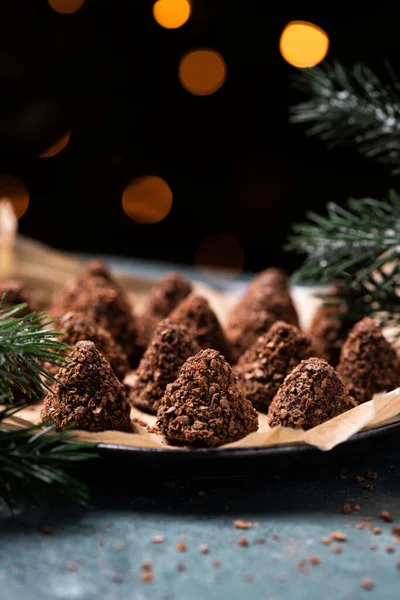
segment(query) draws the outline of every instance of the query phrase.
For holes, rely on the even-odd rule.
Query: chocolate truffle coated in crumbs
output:
[[[170,319],[180,322],[193,329],[195,338],[200,348],[205,349],[209,348],[217,350],[230,362],[232,358],[232,350],[219,321],[216,315],[205,298],[192,292],[186,299],[182,301],[170,315]]]
[[[193,337],[192,331],[180,323],[169,319],[164,319],[157,325],[154,336],[142,358],[133,380],[130,392],[130,399],[131,403],[147,411],[156,413],[166,389],[167,384],[172,383],[178,376],[180,370],[186,359],[198,352],[199,348]]]
[[[307,335],[300,333],[296,327],[278,320],[269,330],[266,334],[259,337],[255,344],[248,349],[240,358],[235,368],[238,375],[241,387],[245,395],[258,410],[266,412],[273,398],[287,375],[301,361],[314,355],[311,342],[311,338]]]
[[[261,286],[267,286],[271,287],[280,288],[284,290],[288,290],[289,281],[288,280],[288,275],[282,269],[274,267],[270,267],[260,272],[250,281],[249,286],[250,289],[254,288],[258,288]]]
[[[394,349],[382,334],[378,321],[367,317],[357,323],[351,331],[342,348],[338,370],[351,395],[360,403],[370,401],[375,393],[388,392],[400,386],[400,361]]]
[[[95,432],[107,430],[132,431],[132,427],[130,419],[130,407],[127,401],[123,385],[116,377],[107,361],[96,348],[93,342],[87,341],[82,341],[77,343],[73,352],[70,356],[67,364],[59,370],[52,391],[46,396],[41,415],[42,419],[55,422],[58,429],[63,429],[75,422],[75,428],[83,430]]]
[[[258,416],[250,401],[245,398],[237,384],[237,376],[222,355],[215,350],[206,349],[191,357],[185,362],[176,381],[168,385],[158,411],[157,427],[168,439],[213,447],[235,441],[258,429]]]
[[[113,286],[109,286],[106,280],[101,277],[93,277],[90,284],[75,300],[73,304],[73,310],[87,314],[100,326],[108,331],[114,339],[117,344],[122,347],[127,356],[131,367],[137,366],[141,355],[141,350],[138,343],[138,323],[130,305],[125,296],[118,289]]]
[[[56,325],[57,330],[63,333],[63,336],[59,337],[59,341],[72,347],[79,341],[92,341],[95,345],[97,349],[108,361],[117,377],[122,380],[129,370],[128,358],[123,350],[115,341],[109,332],[98,325],[89,315],[83,313],[67,312]],[[53,373],[57,372],[59,367],[50,366],[49,370]]]
[[[228,316],[227,325],[227,333],[233,347],[234,352],[234,356],[237,360],[244,351],[251,347],[256,341],[260,335],[265,334],[277,319],[293,325],[298,326],[298,318],[292,300],[288,291],[284,289],[261,285],[248,291],[231,310]]]
[[[311,321],[309,332],[313,338],[315,347],[318,351],[318,356],[327,360],[332,366],[336,366],[339,361],[341,349],[350,329],[355,324],[345,317],[346,307],[339,305],[322,305],[315,313]]]
[[[310,429],[358,405],[349,394],[337,372],[323,359],[313,357],[303,361],[293,369],[291,373],[287,376],[271,403],[268,413],[268,420],[271,427],[278,425],[295,428]]]
[[[27,307],[21,310],[13,316],[18,317],[25,316],[32,312],[38,310],[29,292],[25,287],[22,282],[14,280],[8,280],[0,283],[0,299],[2,299],[4,294],[6,294],[1,306],[2,309],[11,308],[18,304],[27,303]]]
[[[159,321],[169,315],[178,305],[183,300],[192,292],[192,284],[187,278],[179,273],[169,272],[158,281],[153,287],[150,293],[146,308],[140,321],[140,333],[143,346],[146,347],[150,340]]]

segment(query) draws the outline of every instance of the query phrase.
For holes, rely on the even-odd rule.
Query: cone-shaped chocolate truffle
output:
[[[251,289],[239,301],[231,310],[228,316],[227,329],[228,338],[232,345],[235,359],[237,360],[243,353],[247,349],[254,344],[259,336],[266,333],[274,322],[280,320],[296,326],[298,326],[298,317],[291,298],[289,292],[284,289],[267,286],[262,286]]]
[[[157,326],[153,338],[143,356],[133,379],[129,398],[131,403],[149,412],[156,413],[166,389],[167,384],[171,383],[178,377],[181,367],[188,358],[196,354],[199,350],[198,344],[193,338],[193,332],[182,324],[165,318]]]
[[[273,427],[279,425],[294,428],[310,429],[358,405],[350,395],[340,377],[332,366],[322,359],[313,357],[305,360],[295,367],[286,378],[272,401],[268,413],[269,424]]]
[[[182,367],[178,378],[168,386],[158,411],[157,427],[169,439],[194,444],[204,445],[213,447],[235,441],[258,429],[258,416],[250,401],[245,398],[237,384],[237,377],[223,356],[215,350],[207,349],[200,352],[186,361]]]
[[[153,335],[155,329],[160,320],[167,317],[178,305],[182,301],[192,292],[192,285],[188,279],[179,273],[169,272],[156,283],[150,293],[146,308],[140,320],[140,337],[143,347],[147,347]]]
[[[116,377],[109,363],[96,348],[93,342],[83,341],[77,343],[65,367],[61,368],[56,377],[57,381],[53,387],[53,393],[49,393],[45,399],[41,415],[43,419],[48,419],[56,423],[58,429],[64,429],[71,423],[76,422],[75,428],[94,432],[109,430],[128,431],[132,430],[130,418],[130,407],[127,401],[123,385]]]
[[[103,278],[99,278],[93,277],[90,285],[74,302],[74,310],[77,312],[82,312],[89,315],[96,323],[109,332],[117,344],[121,347],[128,357],[131,368],[137,366],[142,353],[138,343],[138,330],[137,321],[132,311],[131,307],[126,300],[124,295],[117,289],[103,284]]]
[[[72,347],[78,342],[87,340],[93,342],[98,350],[108,361],[118,379],[122,380],[129,370],[129,364],[127,356],[121,347],[115,341],[109,332],[100,326],[87,314],[74,312],[70,312],[65,314],[56,326],[57,330],[63,333],[57,340]],[[47,369],[54,373],[58,372],[59,367],[52,365]]]
[[[281,268],[271,267],[264,270],[259,273],[250,281],[249,285],[249,289],[253,289],[258,288],[261,286],[266,286],[288,290],[288,277],[286,273]]]
[[[338,370],[351,395],[360,403],[370,401],[375,393],[388,392],[400,386],[400,361],[394,349],[382,334],[379,324],[376,320],[367,317],[358,322],[351,331],[342,348]]]
[[[309,332],[313,339],[318,356],[327,360],[331,365],[336,366],[339,361],[341,349],[350,329],[355,324],[345,317],[346,310],[345,307],[338,304],[330,306],[326,305],[322,305],[314,314],[310,325]]]
[[[29,292],[20,281],[12,280],[8,280],[0,284],[0,300],[6,294],[2,303],[1,308],[11,308],[18,304],[27,303],[27,307],[15,314],[16,317],[24,316],[38,309]]]
[[[286,377],[299,362],[314,355],[310,336],[300,333],[296,327],[278,320],[265,335],[260,336],[256,342],[241,356],[235,368],[238,375],[241,387],[247,399],[260,411],[267,412],[273,398]]]
[[[217,350],[225,357],[229,363],[232,359],[232,349],[225,335],[217,317],[206,299],[201,296],[192,293],[178,305],[176,309],[170,314],[170,318],[193,328],[195,338],[200,348],[205,349],[209,348]]]

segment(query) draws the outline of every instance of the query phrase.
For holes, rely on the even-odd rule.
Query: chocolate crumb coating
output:
[[[14,280],[8,280],[0,283],[0,300],[6,292],[6,295],[2,303],[1,308],[11,308],[18,304],[27,303],[27,307],[15,314],[15,317],[20,317],[25,316],[32,312],[37,310],[37,307],[29,292],[25,287],[22,282]]]
[[[90,284],[75,300],[73,304],[73,310],[77,312],[82,312],[90,316],[96,323],[109,332],[117,344],[121,347],[128,357],[129,363],[132,368],[136,367],[140,359],[142,352],[138,342],[138,327],[137,320],[133,313],[130,305],[123,294],[117,289],[108,285],[102,277],[93,277]]]
[[[129,364],[127,356],[121,347],[115,341],[109,332],[97,324],[89,315],[72,311],[65,314],[56,326],[57,330],[64,334],[58,338],[59,341],[72,347],[78,342],[86,340],[94,343],[97,349],[108,361],[118,379],[122,380],[129,370]],[[54,374],[58,372],[59,367],[50,364],[47,369]]]
[[[342,305],[338,304],[336,305],[323,305],[317,309],[311,321],[309,332],[313,339],[315,347],[317,350],[317,355],[327,360],[331,365],[335,366],[339,363],[341,349],[346,338],[354,322],[346,318],[346,308]]]
[[[152,413],[156,413],[166,389],[167,384],[172,382],[178,377],[181,367],[188,358],[196,354],[199,350],[198,344],[193,338],[192,331],[180,323],[165,318],[157,325],[154,336],[142,358],[132,382],[129,399],[132,404]]]
[[[247,399],[260,411],[267,412],[270,404],[283,381],[296,365],[305,359],[314,355],[310,336],[300,333],[296,327],[283,322],[279,321],[274,323],[266,334],[259,337],[257,341],[241,356],[235,368],[238,375],[241,387]]]
[[[51,393],[46,396],[41,415],[42,419],[54,422],[58,429],[64,429],[73,422],[77,429],[95,432],[109,430],[115,430],[128,432],[132,431],[132,425],[130,419],[130,409],[122,383],[117,379],[108,362],[96,348],[95,344],[90,341],[82,341],[77,343],[73,352],[70,356],[67,364],[59,370]]]
[[[258,429],[258,416],[250,401],[245,398],[238,386],[237,376],[222,355],[214,349],[206,349],[191,357],[184,364],[177,379],[168,385],[158,410],[157,427],[170,440],[213,447],[235,441]]]
[[[192,292],[186,299],[182,301],[170,315],[170,319],[175,320],[186,325],[194,330],[194,336],[200,348],[205,349],[209,348],[217,350],[225,357],[228,362],[232,362],[232,349],[226,337],[219,321],[216,315],[205,298]]]
[[[285,427],[310,429],[354,407],[358,404],[350,395],[339,375],[332,366],[327,363],[324,359],[312,357],[304,360],[293,369],[285,379],[274,398],[269,408],[268,415],[268,420],[271,427],[280,425]]]
[[[378,321],[367,317],[355,324],[343,346],[338,367],[338,371],[350,393],[360,404],[371,400],[374,394],[382,392],[388,392],[400,386],[400,361],[394,349],[382,334]]]
[[[227,321],[227,334],[233,348],[234,356],[236,360],[249,348],[254,344],[259,336],[266,333],[273,324],[279,320],[298,326],[298,317],[290,295],[287,289],[265,285],[259,285],[249,290],[230,311]]]
[[[140,320],[140,337],[143,347],[147,347],[153,335],[155,329],[160,320],[167,317],[178,305],[181,301],[185,299],[193,290],[191,282],[185,277],[179,273],[173,272],[169,272],[158,281],[153,287],[149,296],[146,308]]]

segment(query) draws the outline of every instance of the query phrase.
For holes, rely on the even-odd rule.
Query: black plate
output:
[[[393,443],[398,444],[400,433],[400,421],[357,433],[348,440],[329,451],[323,451],[305,444],[289,444],[260,447],[210,449],[206,448],[186,450],[129,447],[110,444],[99,444],[98,449],[103,459],[121,467],[140,469],[147,471],[157,471],[167,476],[192,475],[194,470],[197,476],[209,476],[235,474],[251,475],[267,468],[272,472],[278,472],[286,468],[320,466],[325,464],[343,462],[347,464],[354,458],[367,453],[375,454]]]

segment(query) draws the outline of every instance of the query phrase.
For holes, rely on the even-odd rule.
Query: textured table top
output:
[[[91,486],[91,507],[87,509],[58,505],[44,510],[30,509],[14,515],[0,512],[0,600],[99,600],[151,599],[156,600],[270,599],[320,600],[324,597],[347,600],[362,598],[398,598],[400,593],[400,547],[391,529],[400,523],[400,450],[395,440],[377,456],[375,451],[358,460],[351,456],[327,469],[317,470],[306,465],[295,472],[260,472],[257,477],[170,480],[144,471],[138,472],[134,462],[119,474],[104,466],[95,469],[91,467],[83,474]],[[347,541],[322,544],[322,538],[328,538],[334,532],[345,534]],[[378,517],[383,510],[389,511],[395,522],[385,523]],[[372,578],[374,589],[366,590],[359,584],[364,577]],[[252,523],[250,529],[238,529],[233,523],[238,519]],[[347,504],[360,507],[345,514],[339,512]],[[145,271],[153,275],[160,271],[144,265]],[[153,536],[162,536],[163,541],[155,544]],[[201,545],[208,546],[208,553],[201,552]]]

